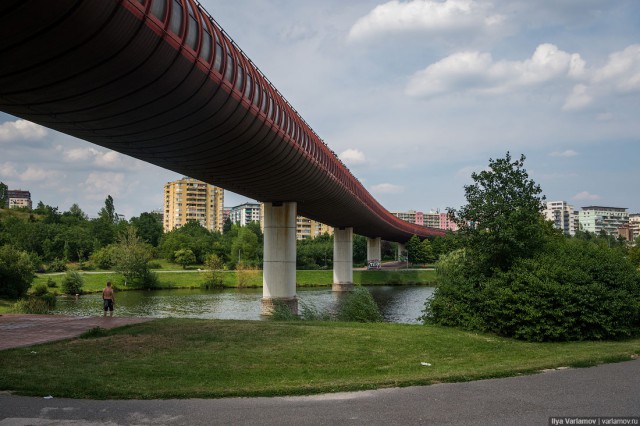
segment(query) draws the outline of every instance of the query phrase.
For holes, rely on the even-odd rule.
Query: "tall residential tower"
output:
[[[222,232],[223,220],[224,189],[194,179],[185,177],[183,179],[165,184],[164,189],[164,231],[168,232],[191,221],[196,221],[209,230]]]

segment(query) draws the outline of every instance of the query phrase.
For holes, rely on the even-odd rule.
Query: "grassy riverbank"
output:
[[[0,367],[0,390],[14,391],[27,395],[100,399],[107,398],[179,398],[272,395],[293,395],[472,380],[530,373],[544,369],[568,366],[587,366],[605,362],[627,360],[640,353],[640,339],[621,342],[527,343],[489,335],[469,333],[440,327],[391,324],[195,320],[182,319],[165,319],[98,333],[98,337],[72,340],[2,351]]]
[[[435,271],[431,270],[357,270],[353,272],[354,283],[361,285],[434,285],[436,281]],[[174,272],[170,271],[158,271],[159,288],[200,288],[205,286],[210,273],[195,271]],[[262,287],[262,271],[226,271],[218,273],[223,281],[223,286],[228,288],[247,287]],[[84,291],[89,292],[101,291],[108,280],[114,282],[118,290],[126,289],[121,275],[107,271],[103,272],[81,273],[85,280]],[[297,286],[301,287],[320,286],[331,286],[333,279],[333,270],[298,270],[296,276]],[[49,278],[55,281],[59,287],[65,275],[50,275],[44,274],[36,277],[33,284],[46,283]]]

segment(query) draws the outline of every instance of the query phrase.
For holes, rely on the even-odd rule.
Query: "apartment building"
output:
[[[626,208],[599,206],[585,206],[579,213],[579,225],[581,230],[597,234],[603,231],[609,235],[617,237],[619,234],[618,230],[629,223],[629,215]]]
[[[7,192],[8,208],[16,208],[25,207],[32,210],[32,204],[31,195],[29,191],[23,190],[17,189],[19,190],[8,190]]]
[[[163,223],[164,231],[168,232],[191,221],[196,221],[208,230],[222,232],[223,218],[224,190],[220,188],[189,177],[185,177],[181,180],[165,183],[164,188],[164,212]]]
[[[432,210],[427,213],[413,210],[410,210],[406,212],[390,212],[395,216],[404,221],[414,224],[431,228],[457,230],[457,226],[452,222],[445,218],[443,224],[443,218],[442,216],[447,214]]]
[[[440,228],[440,212],[436,211],[431,211],[423,214],[424,219],[422,225],[426,227],[432,228],[436,228],[436,229]]]
[[[640,213],[629,214],[629,225],[631,241],[635,241],[639,236],[640,238]]]
[[[439,224],[438,228],[440,229],[453,231],[454,232],[458,230],[458,225],[453,221],[452,221],[447,213],[439,213]]]
[[[545,203],[545,208],[543,212],[545,219],[553,223],[554,228],[561,230],[567,235],[575,236],[576,230],[577,221],[576,220],[578,216],[573,206],[564,201],[549,201]]]
[[[406,212],[392,212],[390,213],[400,219],[413,224],[417,224],[424,225],[424,217],[423,213],[414,211],[415,210],[410,210]],[[422,219],[422,223],[416,223],[421,219]]]
[[[333,236],[333,227],[329,226],[317,221],[298,215],[296,219],[296,237],[298,240],[307,239],[313,239],[317,237],[326,233]]]
[[[261,205],[258,203],[245,203],[231,208],[230,207],[228,216],[232,223],[238,224],[241,226],[245,226],[252,222],[261,222]]]

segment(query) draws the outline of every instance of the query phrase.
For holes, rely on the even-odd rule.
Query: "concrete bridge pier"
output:
[[[287,202],[275,203],[264,202],[264,253],[263,276],[263,293],[261,315],[270,315],[276,303],[282,303],[289,307],[292,313],[298,314],[298,301],[296,295],[296,222],[297,206],[296,202]]]
[[[349,291],[353,289],[353,227],[347,227],[345,228],[335,228],[334,233],[333,280],[332,291],[339,292]]]
[[[367,262],[375,261],[382,263],[381,262],[381,237],[375,238],[368,238],[367,243]]]

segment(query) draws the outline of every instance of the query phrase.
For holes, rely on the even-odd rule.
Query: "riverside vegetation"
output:
[[[464,186],[468,204],[450,213],[460,227],[459,235],[463,242],[460,248],[442,257],[438,265],[438,287],[429,303],[425,307],[424,322],[495,333],[530,341],[556,341],[622,339],[640,335],[640,278],[637,255],[640,246],[628,249],[625,241],[612,241],[610,237],[579,233],[576,238],[565,237],[541,217],[542,203],[541,188],[530,179],[524,167],[525,156],[514,161],[508,152],[504,159],[490,160],[488,169],[472,175],[475,184]]]
[[[60,213],[57,208],[40,203],[33,210],[0,208],[0,299],[16,300],[25,296],[34,285],[46,284],[52,294],[61,292],[72,295],[85,291],[97,291],[92,283],[99,280],[103,286],[106,275],[121,288],[166,288],[176,286],[196,287],[201,285],[217,287],[240,287],[261,285],[261,273],[263,237],[259,224],[255,223],[242,227],[226,222],[222,233],[209,231],[194,221],[167,233],[163,233],[160,216],[152,213],[144,213],[126,222],[116,213],[112,197],[108,196],[96,219],[91,219],[75,204],[67,211]],[[333,243],[331,235],[324,235],[312,240],[299,241],[297,251],[297,268],[304,271],[324,271],[315,278],[299,277],[299,285],[327,285],[332,267]],[[430,262],[447,249],[445,244],[418,241],[412,257],[414,263]],[[43,273],[60,273],[69,269],[81,272],[80,287],[75,289],[63,287],[58,277],[41,278]],[[354,239],[354,265],[364,265],[366,261],[366,238],[357,235]],[[183,276],[155,273],[168,266],[175,269],[190,270],[196,269],[208,270],[209,274]],[[389,283],[433,283],[433,278],[425,282],[418,277],[387,275],[380,273],[378,277],[386,277]],[[30,312],[46,310],[46,305],[37,300],[30,300],[17,306]],[[383,245],[383,259],[395,258],[396,246],[386,241]],[[100,278],[83,273],[98,271],[106,274]],[[37,298],[48,298],[47,303],[56,301],[39,292]],[[375,277],[372,282],[365,280],[358,281],[366,284],[375,283]]]
[[[52,394],[59,397],[102,398],[171,398],[301,394],[470,380],[530,373],[549,368],[587,366],[636,358],[640,352],[640,285],[638,248],[604,235],[578,234],[574,239],[560,234],[541,219],[541,189],[525,174],[523,156],[514,162],[508,153],[504,159],[490,160],[489,170],[472,174],[475,184],[465,187],[468,204],[458,211],[450,210],[462,231],[424,244],[413,239],[413,250],[423,250],[423,256],[439,256],[437,285],[433,299],[425,303],[424,326],[326,321],[330,319],[369,321],[373,317],[356,318],[362,312],[371,313],[366,297],[356,295],[350,316],[329,318],[326,313],[308,309],[302,320],[284,317],[285,321],[233,321],[164,319],[113,330],[94,329],[83,338],[4,351],[0,372],[0,389],[32,395]],[[175,242],[193,241],[192,235],[206,236],[194,223],[167,235],[172,244],[153,246],[169,260],[193,259],[182,251],[178,258],[167,255],[187,248]],[[213,251],[207,260],[233,268],[234,251]],[[22,265],[35,258],[28,250],[12,247],[9,258]],[[315,268],[331,267],[326,247],[313,254]],[[54,278],[34,285],[34,295],[58,285]],[[235,228],[238,241],[256,242],[246,231]],[[116,244],[128,235],[144,239],[143,232],[132,233],[125,228]],[[105,385],[101,371],[112,371],[112,380]],[[241,246],[237,253],[251,253],[250,246]],[[0,257],[0,277],[8,270]],[[220,273],[210,280],[219,284],[225,275]],[[114,266],[113,273],[125,277],[121,267]],[[330,276],[329,269],[309,272]],[[0,234],[6,240],[8,227],[2,226]],[[213,245],[220,236],[208,236]],[[130,285],[145,285],[133,278]],[[259,246],[253,254],[259,260]]]

